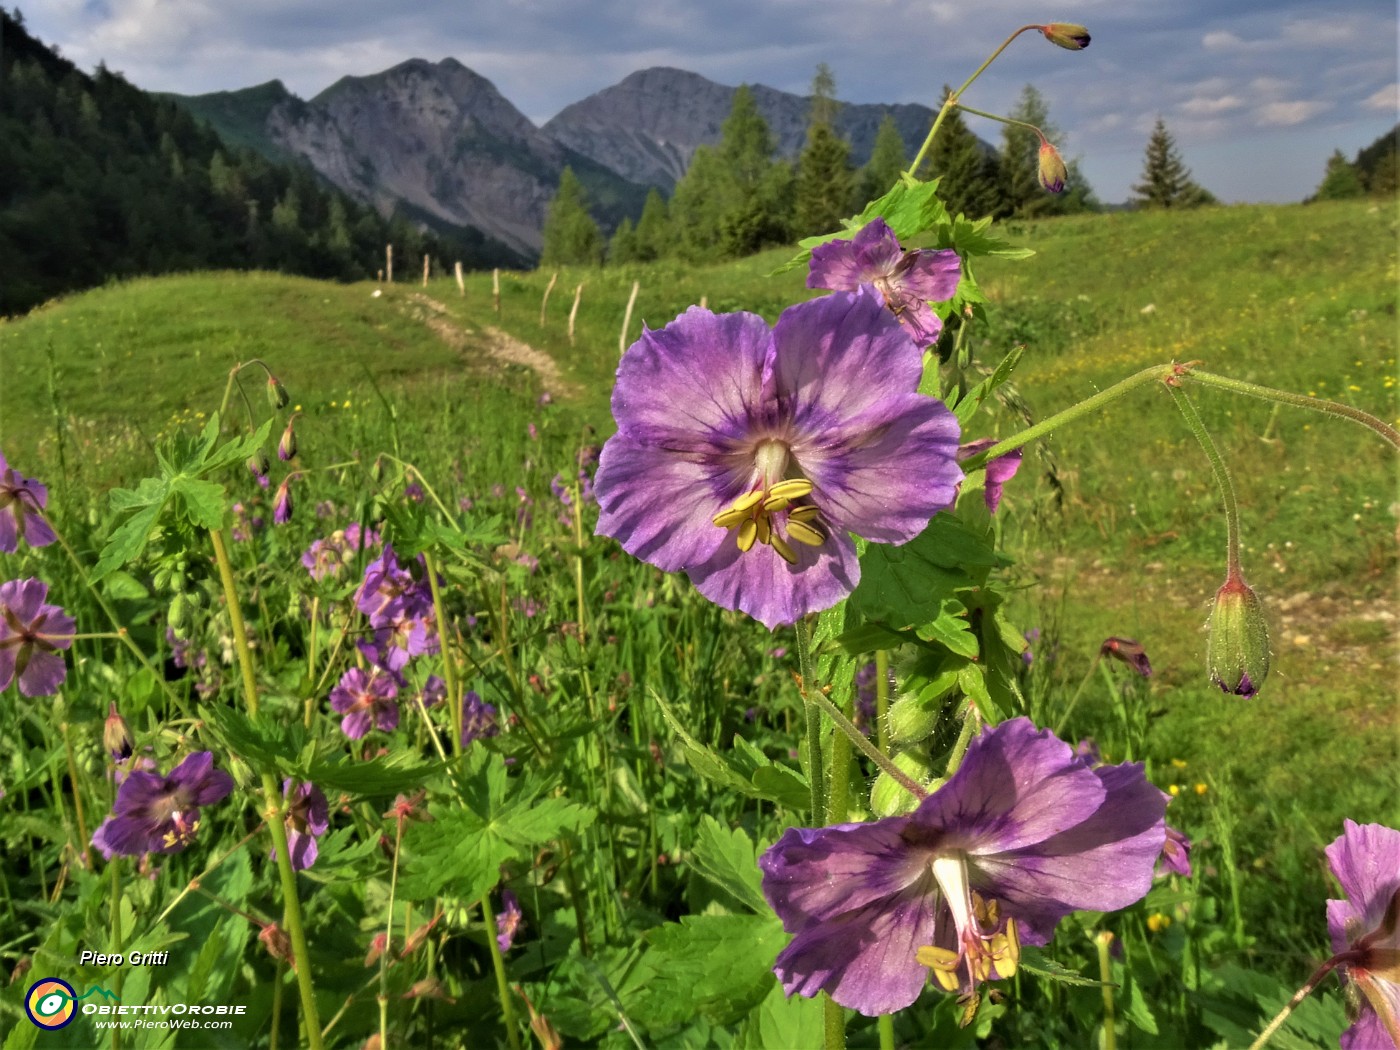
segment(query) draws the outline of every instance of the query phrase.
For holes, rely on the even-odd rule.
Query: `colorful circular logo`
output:
[[[76,993],[72,986],[62,980],[54,978],[44,978],[31,985],[25,997],[25,1009],[30,1020],[38,1027],[48,1030],[60,1029],[68,1025],[76,1015]]]

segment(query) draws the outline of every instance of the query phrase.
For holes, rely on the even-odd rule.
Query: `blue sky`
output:
[[[1141,172],[1143,151],[1154,120],[1162,116],[1196,179],[1224,201],[1297,201],[1316,189],[1328,154],[1339,148],[1350,157],[1397,121],[1397,8],[1393,0],[1060,0],[1047,8],[1021,0],[644,0],[421,0],[405,5],[375,0],[34,0],[22,7],[29,29],[86,70],[102,61],[142,88],[192,94],[241,88],[278,78],[302,98],[312,96],[342,76],[372,74],[409,58],[455,58],[487,78],[535,123],[639,69],[663,64],[688,69],[725,84],[756,83],[805,94],[819,61],[833,68],[840,97],[852,102],[938,102],[943,84],[960,84],[1012,30],[1025,23],[1057,20],[1084,23],[1094,36],[1089,50],[1073,54],[1027,33],[1009,48],[964,97],[975,108],[1005,113],[1028,82],[1044,94],[1067,157],[1076,157],[1101,200],[1123,201]],[[977,134],[996,142],[999,126],[968,118]]]

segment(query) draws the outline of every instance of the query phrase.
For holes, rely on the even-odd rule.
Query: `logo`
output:
[[[119,1000],[115,994],[98,986],[92,986],[82,996],[77,995],[73,987],[63,980],[55,978],[44,978],[32,984],[26,994],[24,1002],[27,1016],[37,1027],[47,1030],[61,1029],[71,1023],[76,1015],[75,1003],[94,994],[98,994],[112,1000]]]

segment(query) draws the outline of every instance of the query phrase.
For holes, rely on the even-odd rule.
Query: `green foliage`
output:
[[[641,214],[635,226],[636,262],[651,262],[674,253],[675,232],[670,223],[666,202],[657,189],[653,187],[648,194]]]
[[[1188,208],[1213,203],[1214,199],[1208,192],[1194,182],[1163,119],[1158,117],[1146,149],[1142,181],[1132,187],[1134,195],[1133,203],[1145,208]]]
[[[1340,150],[1335,150],[1327,162],[1323,178],[1312,199],[1317,200],[1333,200],[1348,199],[1362,196],[1365,192],[1359,172],[1345,157]]]
[[[570,167],[566,166],[561,175],[558,189],[548,209],[542,233],[542,248],[540,262],[542,266],[573,265],[596,265],[601,264],[604,250],[603,236],[597,224],[588,212],[581,185]]]
[[[850,164],[850,147],[835,131],[834,124],[840,105],[835,98],[835,82],[830,70],[823,62],[814,78],[806,143],[797,163],[795,182],[795,224],[801,230],[822,231],[836,228],[854,204],[854,178]]]
[[[958,110],[954,108],[946,117],[929,153],[925,166],[944,189],[942,195],[950,213],[954,215],[961,214],[977,219],[992,215],[1001,208],[1000,165],[996,155],[987,152],[981,142],[971,133]]]
[[[904,169],[908,160],[903,139],[891,114],[885,114],[878,129],[870,158],[857,174],[857,204],[876,199],[889,191]]]

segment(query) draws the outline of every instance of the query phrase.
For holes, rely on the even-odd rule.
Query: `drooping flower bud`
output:
[[[263,927],[257,938],[275,959],[282,961],[295,968],[295,961],[289,936],[278,924],[272,923]]]
[[[266,476],[270,468],[270,464],[267,455],[259,448],[245,462],[246,467],[255,478],[261,479]]]
[[[266,390],[268,402],[274,410],[282,410],[290,402],[290,398],[285,388],[276,377],[269,375]]]
[[[286,524],[292,516],[293,504],[290,494],[290,482],[297,475],[289,474],[283,479],[276,493],[274,505],[274,524]]]
[[[1124,638],[1110,637],[1101,644],[1100,656],[1110,656],[1127,664],[1144,677],[1151,677],[1152,670],[1149,658],[1142,645],[1135,640]]]
[[[1052,193],[1059,193],[1063,191],[1068,174],[1066,165],[1055,147],[1046,140],[1042,140],[1038,158],[1038,170],[1039,180],[1044,189]]]
[[[104,723],[103,734],[103,745],[114,761],[121,762],[130,757],[134,748],[134,741],[128,725],[117,709],[116,703],[112,702],[109,706],[109,713]]]
[[[296,456],[298,449],[297,440],[294,431],[294,422],[297,417],[295,414],[289,419],[279,443],[277,452],[279,459],[285,462]]]
[[[1232,572],[1217,593],[1208,624],[1207,663],[1212,680],[1225,692],[1248,698],[1258,693],[1268,672],[1270,655],[1266,618],[1261,601],[1236,570]]]
[[[1056,22],[1039,27],[1045,38],[1060,47],[1071,50],[1082,50],[1088,47],[1091,41],[1091,37],[1086,27],[1077,24]]]
[[[870,790],[870,811],[880,818],[904,815],[912,811],[918,804],[920,800],[888,773],[882,771],[876,778]],[[931,758],[922,748],[900,752],[893,757],[894,766],[922,786],[928,786],[932,779],[933,768]]]

